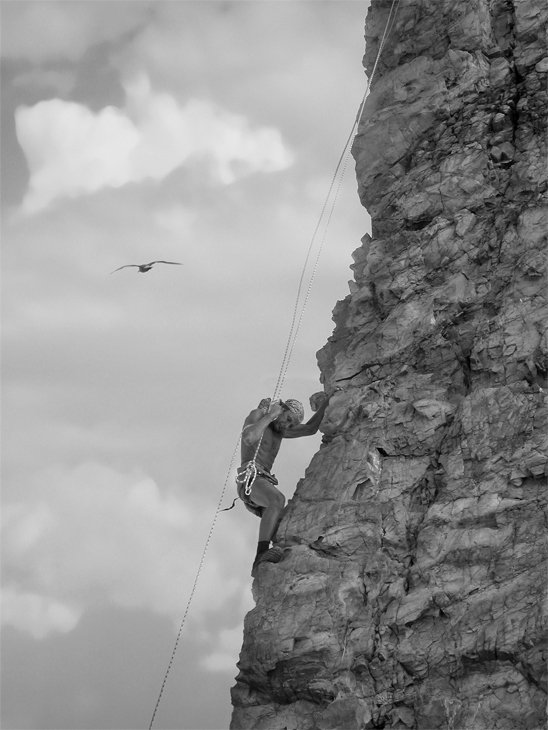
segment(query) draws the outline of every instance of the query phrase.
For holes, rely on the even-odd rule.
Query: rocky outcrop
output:
[[[253,587],[256,605],[246,618],[231,728],[271,730],[458,729],[531,729],[545,727],[546,679],[546,380],[548,361],[545,249],[548,226],[546,132],[548,52],[546,42],[547,4],[542,0],[400,0],[396,20],[381,58],[353,148],[361,200],[372,216],[372,237],[366,235],[354,255],[352,293],[334,309],[335,331],[318,356],[325,390],[333,395],[322,427],[324,440],[289,504],[276,539],[286,550],[283,563],[260,565]],[[391,2],[373,0],[367,21],[365,67],[370,73]]]

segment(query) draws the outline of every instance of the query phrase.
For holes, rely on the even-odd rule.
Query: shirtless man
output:
[[[263,400],[257,409],[252,410],[246,419],[243,427],[241,452],[242,464],[238,470],[237,485],[238,495],[244,503],[247,509],[261,518],[259,531],[257,555],[253,564],[252,572],[261,561],[278,562],[284,553],[278,546],[270,549],[270,543],[275,533],[285,505],[285,497],[276,487],[278,481],[270,472],[283,438],[297,438],[317,433],[329,400],[327,394],[308,423],[303,424],[304,410],[302,404],[295,400],[280,401],[270,404],[268,399]]]

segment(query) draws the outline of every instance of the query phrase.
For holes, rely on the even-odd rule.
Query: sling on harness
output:
[[[253,496],[252,488],[256,481],[260,479],[270,483],[275,486],[279,484],[275,476],[271,474],[259,464],[253,460],[250,464],[244,462],[238,471],[238,476],[236,480],[238,496],[244,504],[245,508],[261,519],[266,508],[253,500]],[[253,465],[251,469],[247,468],[251,465]]]
[[[258,472],[255,460],[248,463],[245,470],[241,475],[238,470],[238,475],[236,478],[236,484],[244,484],[244,492],[246,497],[250,496],[253,483],[254,482]],[[219,511],[228,511],[233,509],[238,499],[238,497],[233,500],[232,506]]]
[[[235,498],[231,506],[220,511],[229,511],[234,507],[238,499],[242,499],[247,509],[251,511],[258,516],[261,516],[262,507],[254,504],[251,499],[251,493],[254,482],[257,477],[262,477],[274,485],[278,484],[276,477],[256,463],[255,458],[249,462],[243,465],[238,469],[235,481],[238,486],[239,497]]]
[[[238,472],[238,476],[236,478],[236,482],[244,485],[244,492],[247,497],[249,497],[251,493],[252,486],[257,476],[258,470],[256,464],[255,459],[254,459],[248,463],[243,473]]]

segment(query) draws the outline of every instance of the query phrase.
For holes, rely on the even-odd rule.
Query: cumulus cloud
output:
[[[85,609],[94,606],[115,605],[127,608],[147,609],[171,617],[178,626],[192,587],[212,518],[211,512],[172,493],[162,494],[154,481],[145,476],[121,474],[110,468],[94,463],[86,463],[71,471],[49,470],[40,475],[41,500],[9,505],[3,511],[3,573],[6,585],[2,620],[39,638],[53,632],[71,631]],[[200,576],[200,586],[193,603],[193,620],[200,623],[207,613],[218,609],[220,602],[243,592],[242,580],[229,567],[243,548],[242,538],[228,533],[228,522],[218,527],[223,544],[223,550],[210,549]]]
[[[202,666],[209,671],[216,672],[230,671],[234,668],[241,648],[243,635],[242,625],[229,629],[225,629],[219,632],[217,649],[202,660]]]
[[[1,600],[2,623],[16,628],[29,634],[36,639],[43,639],[53,632],[67,633],[74,629],[81,616],[81,611],[72,606],[67,605],[48,596],[22,591],[13,586],[2,587]]]
[[[109,106],[96,113],[81,104],[55,99],[42,101],[32,106],[19,106],[15,114],[17,136],[28,163],[30,174],[29,188],[22,204],[23,212],[33,213],[45,208],[57,197],[76,197],[108,186],[117,187],[149,178],[160,180],[192,158],[208,161],[221,184],[228,185],[240,178],[256,172],[273,172],[289,167],[293,158],[285,146],[278,130],[270,127],[253,128],[245,117],[228,112],[207,101],[192,98],[186,105],[181,105],[171,94],[152,91],[147,78],[141,77],[126,85],[127,103],[124,110]]]

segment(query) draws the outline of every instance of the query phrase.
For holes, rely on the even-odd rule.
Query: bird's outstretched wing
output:
[[[111,274],[124,268],[131,267],[135,267],[139,268],[139,265],[125,265],[118,268],[111,272],[110,272]]]
[[[159,260],[157,261],[153,261],[146,265],[149,266],[150,266],[157,263],[171,264],[178,265],[182,265],[182,264],[178,262],[174,262],[168,261]]]

